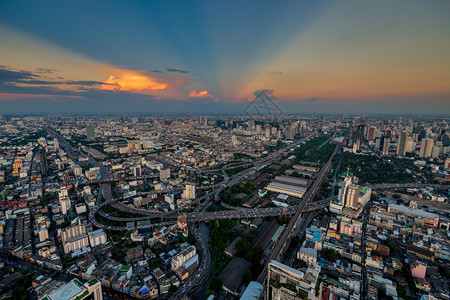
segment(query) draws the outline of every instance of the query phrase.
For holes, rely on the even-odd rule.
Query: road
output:
[[[272,249],[264,267],[263,271],[258,278],[258,282],[264,285],[268,270],[268,264],[273,260],[279,260],[285,249],[288,240],[290,240],[291,236],[294,232],[297,227],[303,227],[300,223],[301,216],[304,211],[305,206],[313,199],[315,195],[318,190],[323,179],[328,172],[331,166],[333,159],[336,154],[341,148],[345,141],[345,137],[343,143],[337,144],[333,152],[325,165],[322,167],[312,185],[307,191],[304,196],[302,202],[288,224],[286,228],[283,232],[281,236],[275,245]],[[347,137],[348,132],[344,135]]]
[[[196,286],[201,286],[209,277],[208,275],[211,271],[212,266],[211,259],[207,243],[207,234],[205,225],[202,218],[210,218],[212,215],[204,216],[206,210],[212,199],[217,199],[222,191],[248,178],[262,168],[270,164],[299,145],[309,140],[314,134],[314,133],[254,163],[253,167],[242,171],[231,178],[226,180],[216,188],[189,204],[167,213],[160,213],[156,215],[155,212],[142,209],[132,208],[124,205],[116,204],[115,207],[119,209],[123,209],[129,212],[146,214],[150,217],[165,217],[169,216],[176,217],[176,213],[181,212],[188,207],[198,204],[192,216],[196,221],[200,221],[198,229],[194,228],[191,222],[191,229],[197,240],[197,244],[201,250],[202,258],[198,271],[193,277],[191,276],[173,297],[176,299],[187,293]],[[101,180],[105,182],[100,184],[99,194],[103,196],[105,203],[100,203],[102,197],[99,196],[97,200],[97,208],[92,209],[89,216],[90,221],[96,226],[100,225],[95,219],[95,214],[101,205],[108,205],[115,202],[119,203],[112,195],[110,182],[115,178],[108,168],[88,155],[84,155],[89,157],[92,163],[100,168]],[[325,172],[322,170],[312,186],[314,192],[310,192],[295,213],[296,220],[317,190],[318,186],[322,179]],[[257,212],[251,212],[252,210],[244,211],[239,211],[223,212],[213,217],[217,218],[232,218],[238,216],[253,217],[257,217]],[[54,136],[56,136],[60,142],[73,157],[75,161],[76,159],[72,152],[81,152],[72,150],[72,148],[64,139],[61,135],[52,130]],[[276,210],[264,210],[260,216],[273,214]],[[110,225],[108,229],[115,230]],[[291,225],[289,231],[293,230]],[[279,211],[275,212],[279,215]],[[156,224],[161,225],[162,223]]]

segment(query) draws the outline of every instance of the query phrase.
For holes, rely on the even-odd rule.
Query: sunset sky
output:
[[[215,113],[240,113],[254,98],[254,91],[264,89],[273,90],[274,99],[285,113],[450,113],[450,1],[396,0],[363,1],[359,0],[307,1],[271,1],[230,0],[226,1],[0,1],[0,113],[124,113],[173,113],[186,112]]]

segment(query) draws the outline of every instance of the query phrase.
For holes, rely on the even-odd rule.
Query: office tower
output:
[[[207,117],[204,117],[204,126],[207,126],[208,125],[208,121]]]
[[[427,158],[431,157],[434,144],[433,140],[428,138],[423,138],[421,141],[421,146],[419,154],[419,157],[423,158]]]
[[[257,133],[261,132],[262,128],[261,124],[257,124],[256,127],[256,132],[259,132]]]
[[[191,184],[186,184],[185,189],[182,194],[182,199],[190,200],[195,199],[195,185]]]
[[[286,137],[289,140],[294,140],[295,134],[295,128],[291,126],[292,127],[289,127]]]
[[[95,128],[93,126],[89,125],[88,127],[87,125],[86,131],[86,135],[88,140],[93,140],[95,137]]]
[[[370,141],[374,141],[376,134],[376,127],[372,126],[371,126],[368,131],[368,140]]]
[[[398,140],[397,149],[396,154],[401,156],[405,156],[406,154],[406,150],[408,134],[405,132],[403,132]]]
[[[348,188],[352,183],[352,176],[351,176],[347,174],[342,184],[342,186],[339,191],[338,198],[339,203],[344,204],[345,204],[347,195]]]
[[[418,133],[413,133],[412,136],[413,141],[417,143],[418,141],[418,135],[419,137]]]
[[[61,214],[66,215],[67,215],[67,211],[70,209],[71,205],[70,198],[69,198],[67,189],[65,186],[58,189],[58,196],[61,209]]]
[[[408,137],[407,139],[406,146],[406,152],[408,153],[412,153],[415,149],[415,143],[412,137]]]
[[[39,153],[40,164],[41,174],[44,175],[48,173],[48,165],[47,156],[45,148],[41,146],[38,151]]]
[[[359,151],[361,150],[361,146],[363,142],[364,137],[365,125],[365,124],[361,122],[361,123],[356,126],[353,128],[352,139],[352,144],[353,148],[355,151]]]
[[[437,141],[435,146],[433,147],[432,154],[432,158],[438,158],[442,151],[443,143],[441,141]]]
[[[385,137],[383,140],[383,146],[382,155],[388,155],[389,153],[390,143],[390,139],[389,137]]]
[[[359,194],[359,186],[357,185],[349,185],[347,189],[345,201],[345,206],[348,207],[352,208],[356,208],[358,204]]]

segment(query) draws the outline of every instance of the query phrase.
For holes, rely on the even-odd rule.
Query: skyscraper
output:
[[[61,214],[66,215],[67,215],[67,211],[70,209],[71,205],[70,198],[69,198],[67,189],[65,186],[58,189],[58,196],[61,209]]]
[[[185,189],[182,194],[182,199],[186,199],[188,200],[195,199],[195,185],[191,184],[186,184]]]
[[[390,143],[390,139],[389,137],[385,137],[383,140],[383,144],[382,155],[388,155],[389,153]]]
[[[95,137],[95,128],[93,126],[89,125],[88,127],[87,125],[86,131],[86,135],[88,140],[93,140]]]
[[[350,185],[347,190],[345,202],[345,205],[346,207],[355,208],[357,207],[359,196],[359,189],[360,189],[358,185]]]
[[[427,158],[431,157],[434,144],[433,140],[428,138],[423,138],[421,141],[421,145],[419,155],[419,157],[423,158]]]
[[[368,140],[370,141],[374,141],[376,134],[376,127],[372,126],[371,126],[368,131]]]
[[[397,149],[396,154],[401,156],[405,156],[406,154],[407,147],[407,142],[408,134],[405,132],[403,132],[398,140]]]
[[[48,173],[48,164],[46,152],[45,148],[41,146],[38,151],[39,152],[40,164],[41,174],[44,175]]]
[[[361,123],[357,125],[353,128],[352,137],[352,144],[354,150],[359,151],[361,150],[361,146],[363,142],[364,138],[365,125],[362,121]]]

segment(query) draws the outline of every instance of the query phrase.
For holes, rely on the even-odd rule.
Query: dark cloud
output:
[[[103,82],[93,81],[78,81],[66,80],[62,77],[56,77],[61,80],[58,81],[36,74],[40,72],[48,74],[54,71],[56,69],[38,69],[34,72],[19,70],[14,70],[4,66],[0,66],[0,92],[8,93],[31,94],[38,94],[61,95],[65,96],[70,95],[77,95],[77,91],[64,91],[57,88],[57,86],[66,85],[79,86],[78,91],[85,91],[89,90],[89,87],[95,87],[104,84]]]
[[[276,71],[273,71],[269,73],[271,73],[272,74],[277,75],[281,75],[284,73]]]
[[[0,83],[5,82],[19,82],[32,79],[39,77],[39,76],[34,74],[31,72],[19,70],[12,70],[8,68],[2,66],[0,69]]]
[[[169,72],[175,72],[183,74],[189,73],[189,71],[187,70],[185,70],[170,68],[165,69]]]
[[[158,70],[152,70],[152,72],[157,73],[165,73],[165,72]]]
[[[30,80],[26,81],[20,82],[23,83],[34,85],[60,85],[64,84],[71,85],[77,85],[92,86],[105,84],[105,83],[97,81],[55,81],[37,80]]]
[[[48,68],[37,68],[36,71],[38,73],[44,73],[51,74],[59,70]]]

